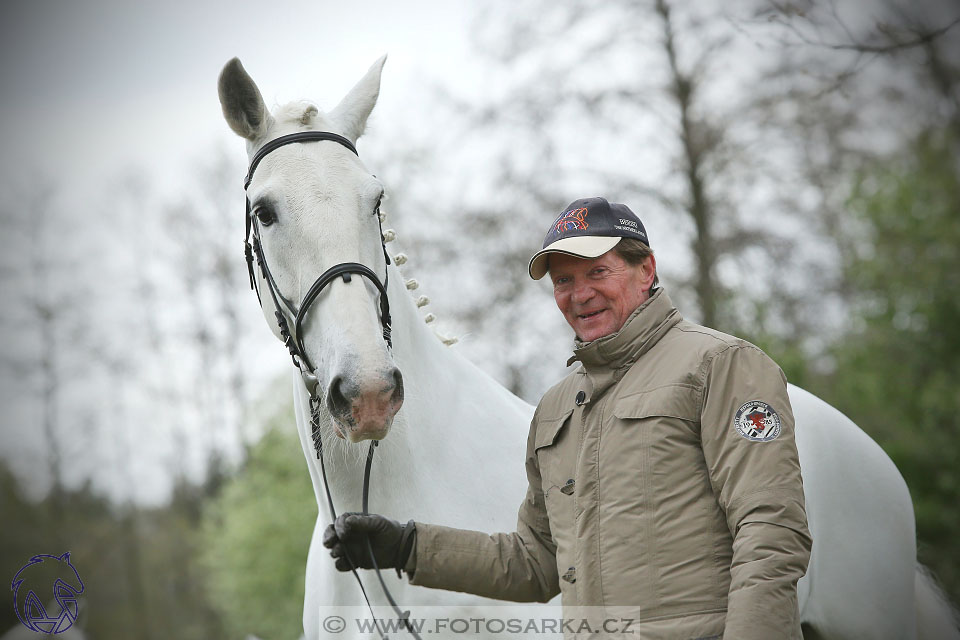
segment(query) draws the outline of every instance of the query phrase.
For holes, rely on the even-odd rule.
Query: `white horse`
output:
[[[360,510],[364,447],[360,441],[371,438],[382,440],[374,459],[370,495],[371,510],[395,517],[488,531],[512,531],[526,481],[523,471],[525,440],[532,409],[446,345],[430,330],[408,290],[415,288],[394,265],[385,264],[375,209],[384,188],[355,155],[339,144],[324,141],[283,146],[264,158],[247,192],[252,203],[266,206],[274,224],[261,229],[264,254],[280,290],[289,299],[299,301],[317,276],[335,263],[360,262],[379,274],[389,273],[388,293],[393,319],[393,350],[388,349],[381,335],[375,287],[364,278],[333,282],[317,299],[303,326],[305,351],[315,366],[322,398],[321,421],[330,492],[337,510]],[[948,604],[917,565],[912,504],[904,480],[885,453],[846,417],[809,393],[790,386],[809,522],[814,541],[809,569],[798,590],[805,638],[891,640],[960,638]],[[235,58],[226,65],[219,79],[220,98],[227,124],[246,141],[250,157],[266,142],[293,131],[328,130],[356,142],[378,97],[383,59],[377,61],[333,111],[324,114],[308,103],[290,103],[270,113],[253,81]],[[308,393],[298,372],[294,374],[296,423],[320,510],[308,557],[303,623],[308,640],[326,636],[324,613],[336,607],[363,605],[354,577],[337,572],[319,540],[331,518],[313,442]],[[418,605],[476,603],[480,598],[410,586],[385,574],[397,601],[416,618]],[[262,305],[268,325],[280,337],[270,296],[264,296]],[[377,583],[364,571],[367,590],[377,603],[384,603]],[[350,627],[338,637],[350,637]]]

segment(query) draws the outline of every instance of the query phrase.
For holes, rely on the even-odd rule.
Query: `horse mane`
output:
[[[400,266],[407,264],[409,257],[404,253],[400,252],[392,256],[392,260],[405,279],[405,286],[418,308],[424,308],[430,301],[426,295],[415,296],[414,291],[419,288],[419,282],[413,278],[407,279]],[[433,333],[444,345],[451,346],[459,341],[457,337],[443,334],[434,327]],[[383,231],[385,244],[393,242],[397,239],[395,230],[387,229]],[[435,314],[428,312],[422,319],[429,324],[434,323],[437,319]],[[382,225],[388,217],[381,201],[380,214],[380,221]],[[387,200],[388,196],[385,194],[383,200]]]

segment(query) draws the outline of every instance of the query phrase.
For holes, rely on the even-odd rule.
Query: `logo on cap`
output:
[[[587,229],[589,225],[586,220],[588,213],[588,208],[581,207],[577,209],[566,211],[559,216],[555,222],[554,227],[555,232],[559,234],[563,233],[564,231],[581,230]]]

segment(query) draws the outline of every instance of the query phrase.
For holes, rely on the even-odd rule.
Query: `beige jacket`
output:
[[[662,288],[632,314],[620,332],[578,347],[572,360],[583,365],[546,393],[533,417],[525,456],[529,487],[513,533],[492,535],[418,523],[411,583],[515,601],[546,601],[561,591],[565,617],[578,606],[589,606],[588,617],[631,618],[631,638],[686,639],[723,635],[729,640],[800,639],[796,584],[805,573],[811,549],[791,410],[782,371],[763,351],[742,340],[684,321]]]

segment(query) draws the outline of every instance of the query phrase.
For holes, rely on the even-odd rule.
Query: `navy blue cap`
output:
[[[624,204],[612,203],[601,197],[578,199],[568,205],[554,221],[544,238],[542,249],[531,258],[528,269],[531,278],[537,280],[543,277],[548,269],[549,253],[562,253],[584,258],[593,258],[602,255],[611,249],[623,238],[632,238],[650,246],[645,228],[637,216]]]

